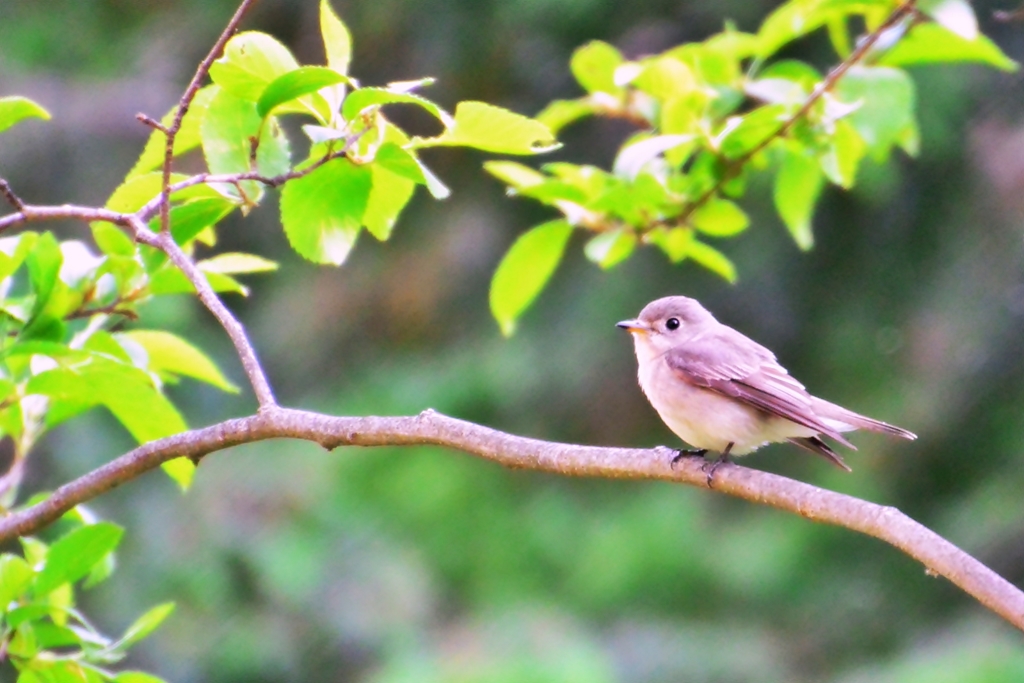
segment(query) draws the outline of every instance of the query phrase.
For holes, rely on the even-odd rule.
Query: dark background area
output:
[[[740,501],[668,484],[571,479],[505,470],[462,454],[426,448],[321,451],[308,444],[279,441],[238,448],[204,460],[192,491],[183,497],[166,477],[155,473],[94,502],[95,512],[129,527],[114,579],[84,595],[82,608],[113,633],[157,601],[176,600],[178,612],[127,662],[176,682],[365,681],[369,682],[994,681],[1024,680],[1020,634],[958,590],[882,542]],[[790,371],[818,395],[919,433],[913,444],[857,435],[850,475],[789,446],[768,447],[743,463],[900,508],[1019,584],[1024,578],[1024,137],[1021,76],[969,66],[915,68],[922,155],[864,164],[853,192],[826,191],[815,217],[815,250],[800,253],[773,212],[769,184],[762,179],[745,202],[754,226],[739,239],[717,243],[737,264],[741,279],[734,287],[689,264],[673,266],[649,248],[608,273],[586,262],[575,239],[560,270],[511,340],[502,339],[486,308],[488,279],[514,236],[551,215],[529,201],[513,200],[480,167],[483,154],[433,149],[426,160],[454,193],[441,203],[420,190],[387,244],[365,236],[341,269],[312,266],[288,250],[272,196],[264,207],[222,225],[220,250],[249,250],[281,261],[279,273],[247,279],[252,296],[227,300],[247,325],[282,403],[340,414],[409,414],[427,408],[537,438],[626,447],[677,443],[636,388],[632,343],[613,325],[658,296],[677,292],[699,298],[720,318],[773,349]],[[4,0],[0,6],[0,95],[30,95],[54,113],[52,122],[28,122],[0,138],[0,172],[30,202],[102,204],[135,160],[147,132],[133,116],[167,111],[235,7],[227,0]],[[368,85],[435,75],[428,96],[450,109],[461,99],[482,99],[532,115],[552,98],[578,96],[567,62],[574,47],[600,37],[634,57],[718,32],[726,19],[754,31],[773,2],[384,0],[334,1],[354,36],[353,74]],[[98,411],[59,429],[32,455],[30,486],[49,489],[131,448],[130,437]],[[198,303],[184,296],[150,303],[139,324],[176,330],[212,354],[235,382],[245,384],[229,343]],[[264,0],[245,23],[285,41],[303,63],[323,61],[314,0]],[[557,158],[608,165],[629,127],[590,120],[566,130]],[[170,393],[194,426],[253,411],[255,402],[185,381]],[[976,4],[983,30],[1016,59],[1024,58],[1024,25],[992,23],[993,5]],[[835,60],[823,36],[810,36],[786,52],[825,69]],[[55,226],[82,235],[84,225]]]

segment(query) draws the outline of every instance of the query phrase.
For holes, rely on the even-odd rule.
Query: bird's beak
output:
[[[650,327],[646,324],[639,320],[626,320],[618,322],[616,326],[631,333],[646,333],[650,331]]]

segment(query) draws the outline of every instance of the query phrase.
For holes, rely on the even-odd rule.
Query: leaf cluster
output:
[[[530,198],[558,211],[562,217],[524,233],[512,246],[493,278],[490,296],[492,312],[506,335],[544,286],[564,254],[571,232],[586,233],[585,257],[607,270],[629,257],[638,245],[654,245],[674,263],[690,260],[732,282],[737,269],[712,241],[734,238],[748,228],[751,220],[739,203],[755,173],[771,175],[776,210],[800,250],[813,246],[812,216],[825,184],[853,188],[863,158],[884,162],[895,147],[915,155],[919,144],[913,81],[902,67],[935,62],[973,61],[1008,70],[1017,66],[979,32],[972,10],[964,0],[921,3],[920,9],[890,0],[790,0],[768,16],[755,34],[729,28],[698,43],[689,43],[631,61],[610,44],[596,40],[575,50],[569,67],[586,95],[576,99],[551,102],[536,118],[556,132],[583,117],[623,118],[638,129],[623,141],[610,169],[564,162],[549,163],[537,170],[509,161],[489,161],[484,168],[509,186],[509,193]],[[800,60],[775,57],[783,47],[813,31],[826,30],[840,64],[826,75]],[[868,32],[854,43],[850,28],[864,25]]]

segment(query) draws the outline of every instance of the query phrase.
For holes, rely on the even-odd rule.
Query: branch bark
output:
[[[398,446],[424,444],[453,448],[515,469],[528,469],[573,476],[660,480],[709,488],[701,459],[685,458],[672,468],[673,451],[664,448],[648,449],[607,448],[556,443],[513,435],[430,411],[407,417],[339,417],[269,405],[253,416],[231,420],[145,444],[57,489],[40,503],[0,519],[0,542],[35,532],[73,508],[178,457],[197,459],[232,446],[274,438],[292,438],[315,442],[329,450],[341,446]],[[956,546],[894,508],[879,505],[797,481],[729,463],[721,465],[715,472],[712,490],[801,515],[810,520],[841,526],[883,540],[921,562],[929,573],[943,576],[1019,629],[1024,630],[1024,593]]]

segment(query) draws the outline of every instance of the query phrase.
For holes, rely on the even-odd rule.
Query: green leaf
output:
[[[284,186],[280,202],[281,217],[285,232],[293,248],[302,256],[316,263],[341,265],[347,257],[357,238],[372,186],[372,171],[366,166],[357,166],[344,157],[324,164],[307,175],[291,181]]]
[[[668,151],[693,141],[694,135],[660,135],[647,138],[640,141],[623,146],[613,164],[613,172],[617,175],[629,179],[635,179],[648,163]]]
[[[637,243],[637,238],[634,230],[627,228],[622,228],[599,234],[587,242],[584,248],[584,253],[587,258],[597,264],[603,269],[609,269],[628,257],[633,251]]]
[[[556,135],[563,128],[581,118],[595,114],[600,110],[588,97],[574,100],[556,100],[551,102],[540,112],[535,116],[535,120],[547,126],[552,134]]]
[[[691,68],[680,60],[670,56],[659,56],[647,59],[642,62],[643,69],[632,82],[635,87],[651,95],[660,100],[667,100],[680,97],[690,93],[698,87],[697,81]]]
[[[101,522],[94,524],[80,527],[71,531],[52,544],[47,555],[45,565],[37,577],[34,588],[36,595],[42,597],[65,583],[72,583],[88,574],[91,568],[117,547],[123,534],[123,529],[109,522]]]
[[[41,234],[26,260],[33,292],[35,296],[32,315],[36,315],[43,310],[55,289],[63,259],[60,247],[55,237],[49,231]]]
[[[919,64],[951,62],[976,62],[985,64],[1004,71],[1017,71],[1019,64],[1007,56],[998,46],[981,33],[974,40],[968,40],[936,24],[928,23],[921,23],[914,26],[909,33],[890,50],[882,55],[878,63],[887,66],[907,66]]]
[[[148,288],[150,293],[156,295],[190,293],[195,293],[194,287],[180,270],[168,264],[151,274]],[[222,293],[228,292],[240,294],[244,296],[248,296],[248,289],[232,277],[218,273],[204,273],[204,277],[215,292]],[[202,272],[202,261],[198,265]]]
[[[94,241],[103,253],[111,255],[134,257],[136,250],[136,243],[116,226],[103,222],[95,222],[90,225]]]
[[[531,168],[517,162],[505,161],[489,161],[482,164],[485,170],[514,189],[522,189],[543,183],[547,180],[547,176]]]
[[[210,75],[213,81],[222,88],[236,97],[254,104],[270,83],[283,74],[298,68],[298,64],[288,49],[273,37],[261,32],[250,31],[240,33],[231,38],[226,45],[223,56],[214,62],[210,69]]]
[[[200,146],[200,127],[205,116],[210,100],[219,89],[216,85],[208,85],[198,90],[182,120],[181,127],[176,136],[173,150],[174,158]],[[162,131],[154,130],[150,134],[138,160],[126,177],[127,180],[161,167],[163,163],[166,147],[166,136]],[[177,109],[177,104],[160,120],[165,127],[172,125]]]
[[[350,82],[346,76],[330,68],[317,66],[305,66],[283,74],[269,83],[259,98],[257,104],[257,114],[262,118],[267,116],[275,108],[304,96],[312,94],[327,86]],[[327,114],[326,118],[330,118],[325,100],[321,107],[313,106],[318,112]]]
[[[786,120],[787,112],[785,105],[764,105],[740,117],[731,117],[728,123],[731,127],[721,142],[720,149],[721,153],[727,157],[734,159],[743,156],[777,134]],[[840,82],[846,81],[844,77]]]
[[[411,198],[415,190],[415,182],[405,174],[394,172],[391,166],[380,162],[380,152],[378,152],[377,161],[371,167],[372,185],[362,220],[368,231],[377,239],[383,241],[388,239],[400,213]],[[413,159],[413,166],[422,178],[423,176],[419,166]]]
[[[749,220],[746,214],[733,202],[723,199],[712,198],[696,209],[690,217],[691,224],[701,232],[705,234],[717,237],[729,237],[737,234],[748,228]]]
[[[454,125],[454,121],[448,113],[436,104],[425,98],[408,92],[385,88],[368,87],[355,90],[345,98],[342,108],[342,117],[347,120],[352,120],[369,107],[373,107],[399,103],[411,104],[421,107],[436,117],[447,129]]]
[[[615,69],[624,62],[624,58],[616,48],[605,42],[594,40],[576,49],[573,54],[570,61],[570,69],[581,86],[588,92],[600,92],[617,94],[622,92],[622,88],[616,85],[614,79]]]
[[[116,649],[125,650],[131,645],[144,639],[160,626],[165,619],[175,610],[175,603],[168,602],[153,607],[137,619],[130,625],[116,645]]]
[[[678,263],[686,258],[689,248],[694,239],[694,233],[693,229],[680,227],[670,228],[658,227],[645,235],[645,240],[661,249],[668,257],[672,263]]]
[[[48,120],[52,117],[47,110],[40,105],[27,98],[18,96],[0,97],[0,132],[4,131],[23,120],[30,118],[36,118]]]
[[[285,172],[289,167],[289,153],[287,140],[274,118],[263,119],[257,114],[255,104],[236,97],[226,91],[220,91],[211,101],[202,128],[203,150],[210,172],[217,174],[230,174],[257,171],[264,175],[273,176]],[[264,193],[263,185],[254,181],[242,181],[239,185],[244,196],[243,201],[248,204],[257,203]],[[239,190],[233,185],[224,185],[220,190],[225,196],[236,197]],[[259,143],[254,151],[253,145],[258,136]]]
[[[12,554],[6,553],[0,556],[0,615],[8,612],[11,603],[23,595],[31,583],[35,575],[30,565],[22,558]]]
[[[851,124],[845,120],[835,122],[835,129],[824,151],[820,153],[819,162],[822,170],[830,181],[846,189],[851,188],[854,184],[859,164],[866,150],[866,146]]]
[[[225,252],[201,261],[197,264],[204,273],[209,274],[213,273],[224,274],[245,274],[275,271],[279,267],[276,262],[257,255],[237,252]]]
[[[148,368],[160,374],[183,375],[210,384],[230,393],[237,393],[239,388],[227,380],[209,357],[185,340],[169,332],[154,330],[133,330],[119,335],[119,339],[126,339],[139,345],[145,350],[148,357]]]
[[[509,336],[514,332],[517,319],[530,305],[547,283],[562,258],[573,228],[566,220],[555,220],[537,226],[520,235],[512,245],[497,268],[490,286],[490,308],[504,335]]]
[[[117,674],[112,681],[115,683],[166,683],[165,680],[148,673],[139,671],[125,671]]]
[[[75,368],[58,368],[37,374],[27,382],[25,394],[39,394],[51,397],[56,402],[63,402],[78,406],[104,405],[141,444],[184,431],[188,428],[181,416],[165,396],[154,386],[150,377],[143,371],[133,366],[95,357],[92,362]],[[55,413],[53,408],[47,418],[48,427],[55,424]]]
[[[218,223],[235,209],[239,205],[222,197],[205,197],[192,200],[176,206],[172,207],[169,213],[171,234],[177,244],[186,245],[204,230]],[[155,218],[150,224],[151,229],[157,230],[159,226],[159,219]]]
[[[491,152],[522,155],[546,152],[557,149],[561,146],[546,126],[533,119],[482,102],[464,101],[457,105],[452,128],[440,136],[432,138],[414,138],[413,144],[420,147],[437,146],[467,146]]]
[[[837,84],[835,93],[844,102],[862,104],[845,119],[850,122],[876,159],[884,160],[892,147],[911,131],[917,131],[914,116],[914,84],[906,73],[898,69],[883,67],[853,66]]]
[[[688,246],[686,256],[732,283],[736,281],[736,272],[735,267],[729,259],[723,254],[709,245],[693,239]]]
[[[351,56],[352,44],[350,33],[345,25],[333,10],[328,0],[321,0],[320,9],[320,25],[328,66],[338,72],[344,74],[348,73]]]
[[[824,178],[818,162],[810,152],[798,145],[794,144],[781,147],[783,158],[774,184],[774,201],[777,210],[799,248],[806,251],[813,246],[812,218],[814,209],[823,184]]]

